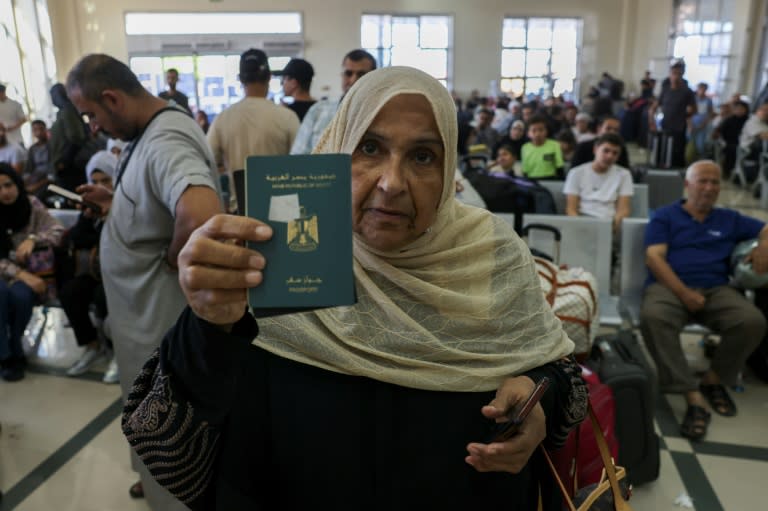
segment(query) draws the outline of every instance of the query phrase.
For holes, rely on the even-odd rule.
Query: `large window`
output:
[[[271,13],[246,12],[236,13],[161,13],[134,12],[125,14],[125,24],[131,68],[145,87],[155,95],[166,89],[165,71],[172,67],[179,71],[178,89],[188,96],[190,108],[203,110],[213,117],[244,96],[242,87],[238,79],[240,54],[249,48],[261,48],[267,53],[273,77],[270,83],[270,97],[276,101],[282,96],[280,73],[291,57],[300,56],[303,50],[303,31],[301,14],[297,12]]]
[[[685,76],[691,86],[701,82],[707,83],[714,94],[720,95],[729,90],[730,79],[728,74],[733,26],[733,12],[735,8],[733,0],[675,0],[675,15],[673,31],[670,42],[672,57],[678,59],[684,59],[686,66]]]
[[[522,94],[546,96],[563,94],[570,99],[578,96],[578,49],[581,45],[582,20],[572,18],[516,18],[508,17],[503,20],[501,75],[500,89],[507,94],[518,96]]]
[[[211,55],[178,55],[158,57],[152,56],[130,57],[130,67],[144,87],[155,96],[166,89],[165,71],[171,68],[178,69],[179,75],[178,90],[188,96],[190,108],[204,110],[212,118],[226,108],[244,97],[242,86],[238,79],[240,54],[232,55],[215,54]],[[290,57],[269,57],[271,71],[278,74],[288,62]],[[270,96],[276,100],[281,93],[280,77],[274,75],[270,83]]]
[[[0,0],[0,53],[3,65],[0,71],[0,80],[7,85],[6,95],[22,104],[29,119],[39,118],[49,123],[53,120],[53,110],[48,91],[56,79],[56,64],[53,54],[51,29],[46,0]],[[30,141],[30,123],[25,123],[21,130],[26,142]]]
[[[452,16],[418,15],[401,16],[391,15],[375,15],[367,14],[362,16],[361,31],[361,46],[376,57],[379,67],[396,66],[408,66],[418,68],[436,78],[447,87],[451,86],[452,50],[452,36],[453,20]]]

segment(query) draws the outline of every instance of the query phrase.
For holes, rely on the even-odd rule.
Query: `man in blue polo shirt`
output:
[[[761,312],[733,288],[728,286],[730,267],[730,254],[738,242],[758,237],[760,242],[750,256],[756,273],[768,271],[768,227],[762,222],[729,209],[714,207],[719,195],[721,171],[714,161],[702,160],[693,164],[687,169],[685,181],[687,199],[658,210],[648,226],[645,234],[646,263],[650,271],[641,311],[641,332],[658,367],[661,390],[667,392],[684,393],[688,406],[681,428],[681,435],[694,440],[700,440],[706,433],[710,418],[707,403],[719,414],[729,416],[736,415],[736,408],[724,385],[734,384],[738,372],[762,338],[766,327],[766,322]],[[679,335],[685,325],[692,321],[702,324],[721,335],[721,342],[712,359],[711,367],[698,382],[691,372],[681,346]]]

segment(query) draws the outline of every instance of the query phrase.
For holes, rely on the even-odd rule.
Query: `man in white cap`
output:
[[[575,124],[572,129],[575,138],[577,143],[580,143],[594,140],[597,135],[590,130],[590,124],[592,120],[591,116],[586,113],[582,112],[575,115]]]

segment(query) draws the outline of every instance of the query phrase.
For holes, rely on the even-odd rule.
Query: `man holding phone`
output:
[[[94,185],[84,185],[78,188],[84,200],[97,204],[106,218],[101,237],[100,256],[109,316],[109,324],[120,374],[123,399],[127,397],[134,379],[186,304],[176,272],[178,254],[191,232],[212,216],[222,211],[215,162],[202,132],[185,111],[149,94],[125,64],[107,55],[93,54],[83,57],[71,70],[67,79],[67,90],[78,111],[89,118],[89,122],[114,137],[130,142],[120,161],[114,185],[114,195],[104,188]],[[141,474],[141,482],[131,486],[131,497],[146,496],[151,509],[167,511],[187,509],[153,480],[142,463],[134,456],[133,467]]]

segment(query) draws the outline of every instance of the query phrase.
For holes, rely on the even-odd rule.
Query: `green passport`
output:
[[[351,156],[344,154],[325,154],[321,155],[253,156],[246,158],[245,181],[245,215],[269,224],[273,230],[273,238],[266,242],[248,244],[250,248],[260,251],[267,261],[262,284],[249,290],[248,303],[257,315],[272,315],[352,304],[356,301],[353,272],[351,195]]]

